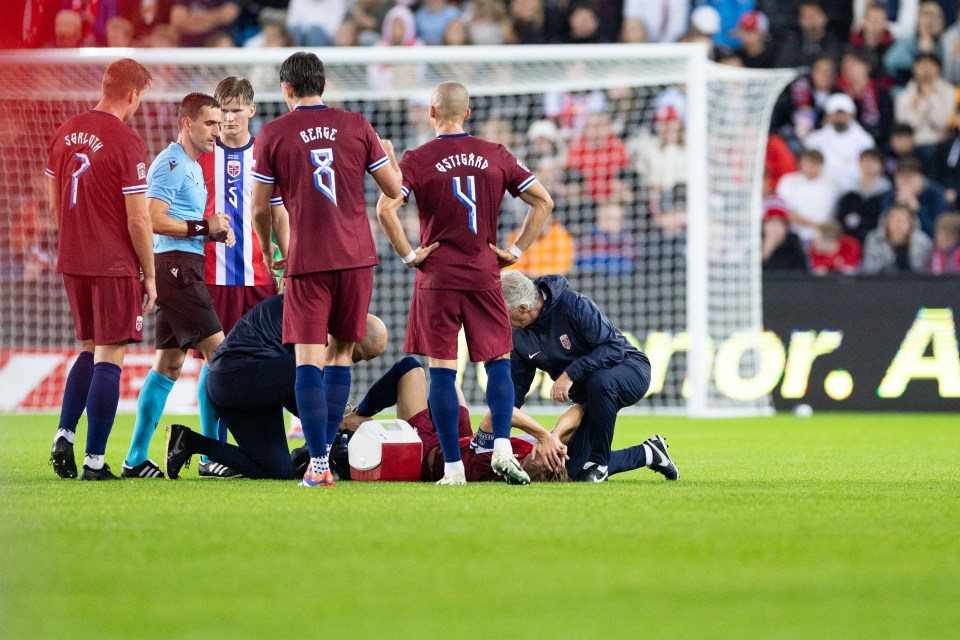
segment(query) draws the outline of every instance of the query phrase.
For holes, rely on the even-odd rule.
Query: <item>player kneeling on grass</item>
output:
[[[284,345],[281,337],[285,294],[279,294],[258,304],[242,317],[211,359],[206,391],[212,406],[237,442],[236,446],[194,432],[182,425],[172,424],[167,431],[166,468],[168,478],[176,479],[193,454],[204,454],[213,462],[227,466],[247,478],[260,479],[292,479],[296,477],[287,444],[283,414],[284,407],[297,416],[296,395],[296,360],[293,345]],[[366,321],[366,337],[354,346],[353,362],[376,358],[386,346],[386,328],[378,317],[368,314]]]
[[[568,473],[574,481],[605,482],[609,473],[612,440],[618,411],[639,401],[648,390],[650,379],[650,364],[646,355],[633,347],[591,299],[570,289],[566,278],[551,274],[532,281],[518,272],[503,272],[501,276],[504,297],[512,328],[513,347],[511,359],[516,409],[521,408],[538,368],[543,370],[555,381],[550,394],[555,402],[575,402],[583,407],[583,419],[568,444],[568,452],[575,452],[566,463]],[[649,452],[652,457],[645,465],[653,468],[674,469],[661,436],[652,439],[663,446],[652,446]]]
[[[346,415],[340,429],[348,434],[357,430],[361,424],[387,408],[396,405],[397,418],[408,422],[415,430],[423,443],[423,454],[420,479],[424,481],[436,481],[444,477],[444,462],[439,447],[439,438],[427,404],[427,386],[423,368],[415,358],[408,356],[399,361],[372,386],[355,410]],[[552,432],[548,432],[535,420],[517,408],[513,411],[512,426],[525,432],[523,436],[510,438],[514,456],[533,481],[567,481],[568,477],[565,465],[568,451],[566,443],[573,440],[575,448],[584,441],[572,438],[582,420],[583,412],[579,405],[573,405],[565,411]],[[457,391],[460,402],[458,419],[459,445],[467,482],[503,480],[492,468],[492,427],[488,413],[475,436],[472,431],[469,413],[458,385]],[[665,454],[665,445],[660,436],[653,436],[641,445],[611,452],[608,474],[624,472],[647,466],[671,479],[677,478],[676,468]],[[305,467],[309,457],[304,446],[292,452],[295,464]],[[347,461],[334,456],[331,462],[339,469],[350,471]],[[662,466],[653,464],[664,459],[668,462]],[[653,447],[663,452],[662,456],[654,452]],[[575,449],[573,455],[580,456]]]

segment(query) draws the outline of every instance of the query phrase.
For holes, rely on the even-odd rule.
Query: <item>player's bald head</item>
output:
[[[355,345],[353,356],[353,361],[356,362],[372,360],[382,354],[386,347],[387,343],[387,329],[385,323],[378,317],[372,314],[368,314],[366,322],[367,335],[364,339]]]
[[[431,105],[435,110],[437,120],[462,120],[466,118],[469,105],[469,94],[466,88],[460,83],[449,81],[440,84],[433,93],[431,99]]]

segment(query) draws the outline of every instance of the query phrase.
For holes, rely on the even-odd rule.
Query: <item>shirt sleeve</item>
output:
[[[146,151],[143,140],[137,136],[129,145],[125,145],[121,154],[119,171],[122,194],[127,195],[148,192],[148,187],[146,177],[147,172],[145,159]]]
[[[261,182],[269,184],[275,184],[275,176],[273,166],[273,142],[270,137],[268,131],[268,127],[264,126],[261,130],[254,147],[254,165],[251,171],[252,178]]]
[[[184,163],[171,163],[167,155],[163,154],[155,159],[149,175],[146,194],[147,198],[152,198],[164,201],[168,204],[173,204],[181,189],[186,173]]]
[[[282,196],[279,189],[279,186],[275,185],[269,203],[272,206],[282,205],[284,204]]]
[[[389,163],[389,158],[384,150],[379,138],[373,128],[367,120],[361,116],[363,119],[364,130],[366,138],[368,151],[367,166],[367,171],[371,173],[385,166]]]
[[[401,158],[399,164],[402,175],[401,191],[405,202],[408,202],[410,194],[413,191],[414,165],[410,152],[408,150]]]
[[[530,172],[524,164],[506,149],[502,148],[504,167],[507,177],[507,188],[511,195],[515,198],[529,187],[536,181],[536,177]]]

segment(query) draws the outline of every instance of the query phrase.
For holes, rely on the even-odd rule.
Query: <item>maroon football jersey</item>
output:
[[[416,277],[417,286],[424,288],[485,291],[500,286],[498,260],[488,243],[497,244],[497,222],[501,204],[506,190],[516,197],[537,180],[504,146],[465,134],[444,135],[404,154],[400,164],[403,176],[402,190],[405,198],[414,192],[419,210],[421,246],[426,246],[439,241],[439,246],[419,267]]]
[[[59,196],[60,225],[57,272],[69,274],[108,277],[139,277],[140,265],[128,231],[125,195],[146,193],[146,151],[143,139],[114,115],[94,110],[70,119],[60,127],[50,145],[46,174],[56,180]]]
[[[364,195],[364,172],[377,170],[389,161],[372,127],[363,115],[321,105],[313,107],[301,107],[264,125],[260,131],[254,151],[255,163],[252,177],[262,182],[277,184],[290,218],[290,241],[286,272],[291,275],[364,267],[379,264],[367,213]]]

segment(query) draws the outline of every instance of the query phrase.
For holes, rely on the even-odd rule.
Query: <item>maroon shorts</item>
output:
[[[458,356],[458,335],[463,326],[471,362],[483,362],[508,353],[512,350],[512,336],[508,313],[499,287],[486,291],[467,291],[436,289],[422,289],[415,286],[403,351],[444,360],[456,360]]]
[[[207,287],[213,302],[214,308],[226,336],[245,313],[258,303],[278,293],[277,285],[272,282],[266,285],[248,286],[240,286],[218,285],[207,283]]]
[[[93,340],[95,345],[125,344],[143,341],[143,318],[142,314],[143,292],[139,279],[134,277],[103,277],[62,274],[75,325],[77,340]]]
[[[360,342],[366,335],[366,319],[372,294],[373,274],[372,266],[346,270],[319,272],[287,277],[282,330],[283,344],[327,344],[327,334],[343,342]]]
[[[438,479],[443,476],[443,458],[439,448],[439,438],[428,409],[425,409],[410,418],[408,422],[415,430],[423,443],[422,453],[423,453],[421,473],[421,479],[429,481]],[[473,432],[468,409],[461,405],[458,418],[458,434],[460,438],[472,438]],[[433,455],[429,455],[432,449],[437,449]]]

